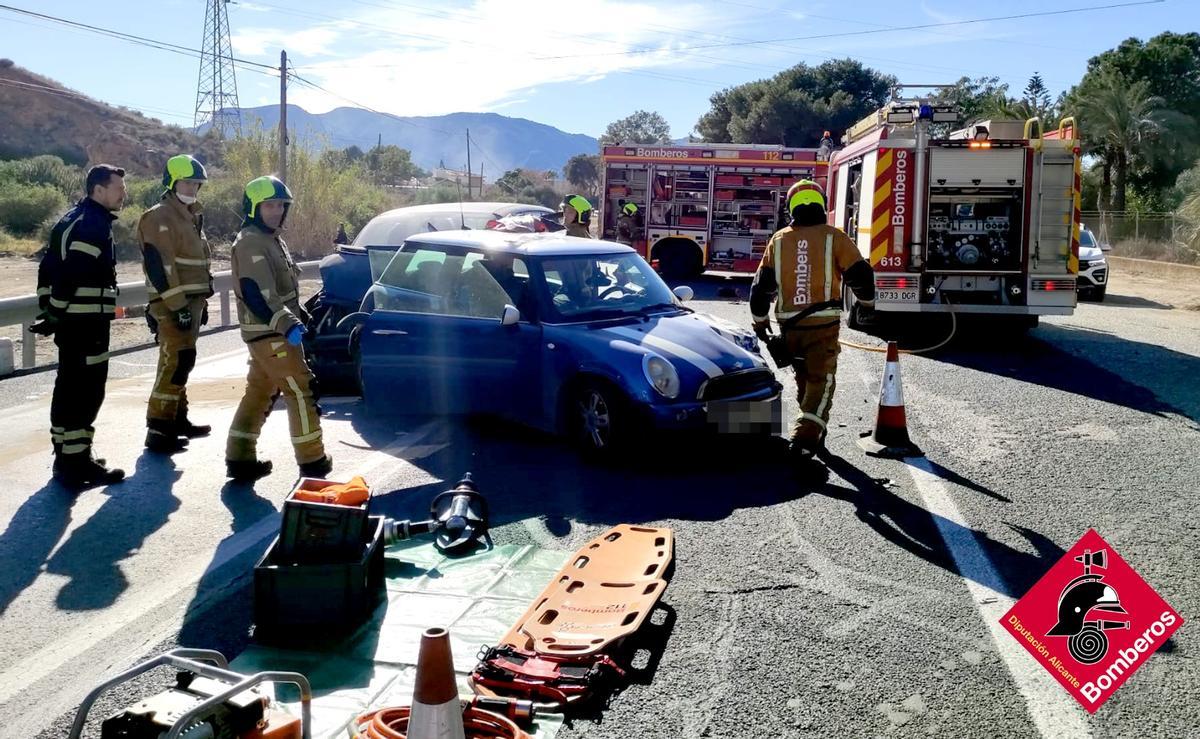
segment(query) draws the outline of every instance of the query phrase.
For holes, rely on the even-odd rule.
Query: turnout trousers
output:
[[[297,463],[303,464],[320,460],[325,456],[320,423],[320,411],[313,393],[314,378],[305,361],[302,347],[289,345],[282,337],[270,336],[247,344],[250,354],[246,389],[232,422],[227,443],[226,460],[231,461],[250,461],[256,459],[257,439],[276,398],[282,396],[287,407],[291,437]]]
[[[185,330],[179,328],[172,313],[161,300],[151,303],[148,309],[157,323],[159,352],[157,373],[148,404],[147,427],[173,434],[176,422],[187,419],[187,403],[186,384],[197,359],[196,347],[206,300],[201,296],[189,298],[188,306],[193,318],[190,328]]]
[[[109,363],[110,322],[106,320],[73,321],[68,319],[62,322],[55,332],[54,339],[59,353],[59,365],[55,381],[50,412],[52,442],[56,457],[65,464],[90,460],[94,431],[93,425],[104,400]]]
[[[793,367],[796,378],[800,411],[792,430],[792,440],[813,448],[823,442],[832,405],[836,384],[837,361],[839,353],[840,320],[828,325],[810,328],[791,328],[785,331],[784,338],[794,358]]]

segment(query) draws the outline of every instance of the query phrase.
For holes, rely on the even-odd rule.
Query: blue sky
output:
[[[715,90],[770,75],[800,61],[811,64],[847,56],[912,83],[950,82],[962,75],[996,75],[1019,91],[1032,72],[1039,71],[1055,95],[1078,80],[1089,58],[1131,36],[1146,39],[1165,30],[1200,31],[1200,0],[1180,0],[1075,14],[853,36],[830,35],[914,25],[1115,4],[1123,0],[1008,0],[1002,3],[973,3],[960,0],[806,0],[802,3],[773,0],[446,0],[442,2],[402,0],[242,0],[229,6],[235,57],[274,65],[284,47],[301,74],[342,97],[293,85],[290,100],[316,113],[348,104],[344,98],[400,115],[430,115],[460,111],[492,111],[547,123],[567,131],[598,135],[609,122],[638,109],[658,110],[669,120],[675,137],[688,135]],[[0,55],[94,97],[135,108],[171,123],[191,124],[199,60],[62,27],[0,10]],[[205,0],[0,0],[6,4],[192,48],[200,47]],[[251,70],[237,71],[242,106],[268,105],[278,100],[278,79]]]

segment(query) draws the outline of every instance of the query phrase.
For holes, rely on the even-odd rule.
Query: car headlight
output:
[[[1106,259],[1098,259],[1094,260],[1089,260],[1087,263],[1089,267],[1093,267],[1102,266],[1106,263]]]
[[[654,354],[646,354],[643,359],[643,371],[647,381],[655,391],[664,397],[670,399],[676,398],[679,394],[681,386],[677,371],[671,363],[662,357]]]

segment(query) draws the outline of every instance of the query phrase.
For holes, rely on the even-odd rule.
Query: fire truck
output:
[[[688,279],[708,270],[754,273],[770,236],[787,223],[783,200],[790,185],[800,178],[824,180],[828,163],[817,159],[817,150],[764,145],[698,144],[689,146],[621,145],[603,147],[602,239],[615,239],[621,208],[632,201],[639,208],[639,234],[634,247],[668,279]]]
[[[919,99],[902,99],[894,92],[893,102],[849,128],[829,164],[830,221],[853,238],[876,272],[877,315],[948,312],[1005,316],[1025,327],[1035,326],[1040,315],[1070,315],[1075,308],[1080,226],[1080,146],[1073,120],[1065,119],[1057,130],[1043,134],[1039,121],[984,120],[957,130],[958,110]],[[863,327],[863,313],[850,292],[846,290],[844,309],[851,327]]]

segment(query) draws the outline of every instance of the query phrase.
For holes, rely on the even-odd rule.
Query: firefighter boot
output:
[[[271,461],[255,460],[226,460],[227,477],[243,482],[253,482],[270,474],[273,468]]]
[[[310,462],[299,464],[299,472],[302,477],[315,478],[323,478],[332,472],[333,466],[332,457],[327,454],[320,459]]]
[[[107,468],[102,461],[85,455],[61,455],[55,461],[53,471],[54,478],[69,489],[79,491],[93,487],[112,485],[123,481],[125,477],[124,471],[118,468]]]
[[[188,406],[186,393],[186,389],[182,395],[176,420],[176,430],[179,436],[191,439],[205,437],[211,434],[212,429],[211,425],[203,424],[193,424],[188,417]]]
[[[188,444],[188,439],[179,437],[181,432],[175,423],[152,419],[147,422],[148,430],[144,446],[151,452],[162,454],[173,454],[185,450]]]

